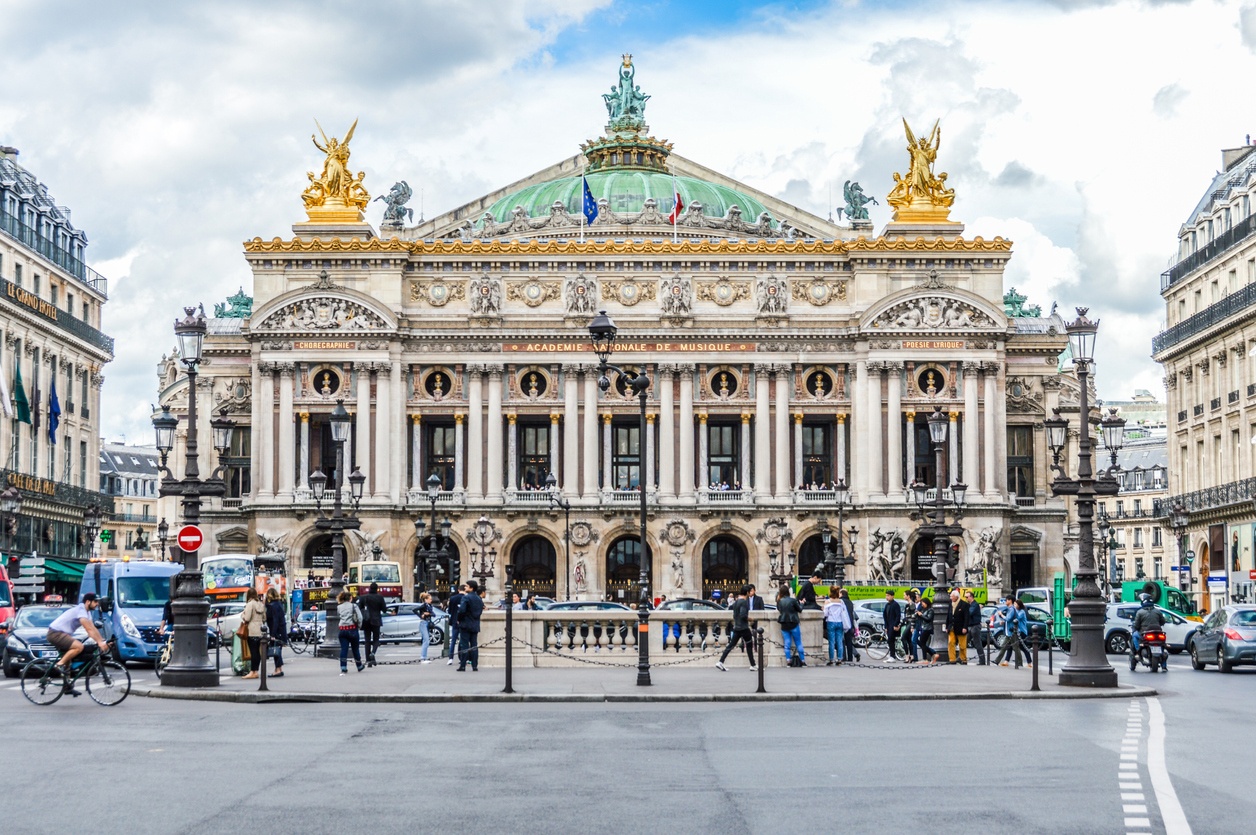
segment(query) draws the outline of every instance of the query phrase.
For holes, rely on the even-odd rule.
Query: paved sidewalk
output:
[[[1094,699],[1155,695],[1155,690],[1126,674],[1116,691],[1059,686],[1044,662],[1040,674],[1040,692],[1031,692],[1031,672],[1027,669],[944,665],[934,666],[874,663],[861,666],[789,668],[769,667],[765,672],[765,694],[756,693],[758,676],[747,668],[745,659],[730,658],[727,673],[714,668],[715,657],[692,663],[651,668],[652,687],[636,685],[635,654],[614,652],[612,666],[548,669],[517,665],[513,674],[514,694],[503,694],[505,668],[482,666],[478,672],[458,672],[442,658],[425,665],[409,662],[416,655],[406,648],[381,651],[381,666],[340,676],[337,661],[299,656],[289,659],[282,678],[268,677],[268,692],[258,692],[260,682],[225,674],[218,688],[162,687],[151,674],[138,675],[133,694],[161,698],[242,702],[296,701],[409,703],[529,701],[557,702],[696,701],[827,701],[977,699]],[[600,662],[612,661],[606,652],[595,659]],[[1056,673],[1065,659],[1057,657]]]

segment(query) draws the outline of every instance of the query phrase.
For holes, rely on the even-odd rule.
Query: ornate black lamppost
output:
[[[1114,547],[1116,543],[1115,532],[1111,524],[1106,510],[1100,505],[1098,512],[1098,526],[1100,534],[1100,544],[1103,549],[1105,558],[1100,564],[1100,575],[1104,590],[1105,598],[1111,600],[1112,589],[1108,577],[1115,578],[1115,551]]]
[[[490,546],[499,538],[500,533],[486,516],[482,515],[471,529],[469,554],[472,569],[471,573],[477,580],[483,589],[486,580],[495,576],[495,562],[497,554],[496,549]]]
[[[12,540],[16,532],[18,515],[22,505],[22,495],[16,486],[10,485],[0,493],[0,515],[3,519],[3,529],[5,540],[5,547],[7,551],[12,551]]]
[[[1191,584],[1191,564],[1186,558],[1187,553],[1186,544],[1186,531],[1191,517],[1182,503],[1174,503],[1169,516],[1169,525],[1176,539],[1178,552],[1179,578],[1179,585],[1182,590],[1189,592]]]
[[[570,557],[570,516],[571,506],[570,501],[562,498],[558,491],[558,486],[556,476],[551,472],[546,479],[546,488],[551,507],[556,507],[562,509],[565,515],[565,569],[566,575],[564,600],[570,600],[571,564]]]
[[[1066,327],[1080,388],[1080,422],[1077,477],[1070,480],[1058,463],[1067,439],[1068,422],[1055,409],[1053,417],[1044,421],[1048,444],[1052,451],[1054,460],[1052,467],[1058,474],[1052,484],[1053,495],[1074,497],[1079,527],[1079,567],[1075,574],[1077,581],[1069,607],[1072,632],[1072,651],[1059,676],[1059,683],[1063,685],[1095,687],[1117,687],[1117,673],[1107,661],[1104,637],[1106,605],[1096,581],[1097,575],[1093,533],[1096,496],[1113,496],[1119,494],[1120,484],[1113,475],[1116,454],[1123,443],[1124,420],[1113,415],[1102,421],[1105,445],[1112,454],[1114,466],[1095,475],[1091,466],[1092,444],[1090,433],[1089,372],[1093,356],[1098,324],[1085,317],[1088,309],[1078,307],[1078,319]]]
[[[414,521],[417,537],[416,561],[420,560],[424,563],[426,576],[430,581],[433,589],[438,587],[436,578],[446,572],[441,561],[447,563],[450,556],[450,522],[447,518],[441,523],[439,535],[437,531],[436,511],[437,503],[442,486],[442,482],[438,474],[432,473],[426,481],[427,494],[431,507],[431,526],[432,534],[425,543],[426,524],[420,517]]]
[[[934,549],[932,571],[934,575],[933,614],[934,624],[933,649],[936,653],[947,654],[947,633],[945,623],[950,606],[949,594],[950,590],[949,582],[958,563],[958,557],[951,544],[950,537],[963,537],[963,527],[959,524],[966,497],[966,485],[959,482],[952,483],[948,499],[945,487],[944,460],[949,423],[948,418],[938,406],[928,419],[928,427],[935,454],[935,496],[931,503],[928,499],[928,485],[918,480],[911,485],[922,523],[918,529],[920,537],[932,537]],[[948,524],[946,519],[949,512],[954,520]]]
[[[95,556],[95,547],[102,525],[102,516],[100,508],[96,502],[91,502],[84,510],[84,530],[88,546],[89,560]]]
[[[328,477],[319,469],[308,477],[319,516],[314,523],[317,530],[330,532],[332,543],[332,573],[328,596],[325,603],[326,617],[325,635],[329,638],[338,634],[339,620],[336,598],[343,589],[346,566],[343,531],[360,529],[361,523],[356,512],[362,497],[365,477],[356,467],[348,478],[352,510],[346,512],[343,504],[344,466],[344,446],[350,435],[350,417],[341,400],[337,401],[329,420],[335,452],[335,466],[331,515],[324,515],[320,506],[326,493]],[[323,657],[337,657],[340,647],[329,640],[319,646],[319,655]]]
[[[169,526],[165,518],[162,517],[157,527],[157,533],[160,545],[161,561],[169,561],[169,556],[167,550],[167,544],[169,536]]]
[[[776,588],[780,588],[782,584],[787,583],[793,578],[795,566],[797,562],[797,553],[791,549],[784,559],[775,548],[769,548],[769,578]]]
[[[153,420],[163,477],[159,490],[159,496],[180,496],[184,525],[198,525],[202,498],[224,495],[225,486],[220,477],[221,467],[205,480],[200,479],[197,434],[197,378],[207,326],[203,308],[184,307],[185,317],[175,322],[174,329],[179,349],[179,358],[185,368],[188,380],[188,405],[184,471],[183,479],[175,479],[166,465],[179,420],[171,414],[167,405]],[[163,685],[194,687],[218,686],[218,672],[209,660],[205,629],[209,606],[204,590],[197,551],[184,552],[183,570],[172,580],[173,646],[170,663],[163,669],[160,678]]]
[[[611,387],[607,372],[613,370],[623,378],[627,387],[638,397],[640,405],[639,426],[640,461],[638,482],[640,493],[640,559],[638,617],[638,686],[651,686],[648,638],[648,628],[650,605],[650,570],[647,537],[647,493],[645,452],[647,432],[647,397],[650,381],[643,369],[633,373],[609,363],[609,358],[614,350],[618,328],[604,311],[600,311],[588,325],[594,351],[599,360],[599,387],[604,393]]]
[[[835,538],[827,523],[821,527],[821,536],[824,547],[825,577],[835,577],[838,586],[844,586],[846,581],[846,565],[854,565],[854,527],[852,531],[851,553],[848,557],[844,552],[843,539],[843,516],[845,507],[850,498],[850,490],[843,480],[839,480],[834,487],[835,502],[838,514],[838,521]],[[834,549],[830,550],[830,544],[835,545]]]

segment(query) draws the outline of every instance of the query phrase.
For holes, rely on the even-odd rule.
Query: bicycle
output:
[[[173,639],[174,635],[173,630],[170,630],[167,637],[167,641],[163,645],[159,651],[154,663],[155,674],[159,677],[166,666],[170,663],[173,647]]]
[[[868,636],[868,642],[865,650],[872,659],[883,660],[890,655],[890,645],[886,635],[883,631],[877,631]],[[895,643],[896,654],[903,659],[911,658],[911,647],[909,634],[906,629],[901,629]]]
[[[92,700],[103,706],[114,706],[123,701],[129,694],[131,686],[130,674],[123,665],[107,657],[105,653],[90,644],[85,650],[91,656],[84,660],[72,662],[68,680],[56,661],[60,659],[40,658],[31,659],[23,668],[21,675],[21,688],[24,696],[35,705],[49,705],[54,703],[81,678],[85,683],[85,689]]]

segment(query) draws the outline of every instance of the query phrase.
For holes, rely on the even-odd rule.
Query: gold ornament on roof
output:
[[[359,221],[363,218],[361,212],[367,205],[371,197],[363,187],[364,172],[358,172],[356,176],[349,170],[350,145],[357,123],[356,119],[342,140],[336,137],[329,138],[315,119],[322,140],[321,144],[317,135],[311,135],[312,143],[326,155],[321,173],[317,176],[312,172],[307,172],[310,184],[301,196],[311,221]]]
[[[908,142],[907,147],[910,157],[910,167],[906,176],[894,173],[895,185],[886,200],[894,209],[893,221],[906,222],[927,222],[948,221],[950,208],[954,201],[954,190],[946,187],[947,173],[933,174],[933,168],[940,143],[939,121],[936,121],[928,137],[917,139],[904,117],[903,124]]]

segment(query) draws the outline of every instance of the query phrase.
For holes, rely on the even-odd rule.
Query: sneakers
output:
[[[454,661],[452,657],[447,661],[447,665],[453,666]]]
[[[422,659],[420,664],[428,664],[433,663],[428,659]]]
[[[726,667],[724,663],[717,661],[715,665],[716,668],[722,671],[726,671]]]
[[[758,670],[758,666],[752,664],[749,669],[753,672],[757,672]]]
[[[357,663],[356,667],[358,672],[361,672],[365,670],[365,665],[361,663]]]
[[[342,668],[339,674],[342,677],[347,675],[347,668]]]

